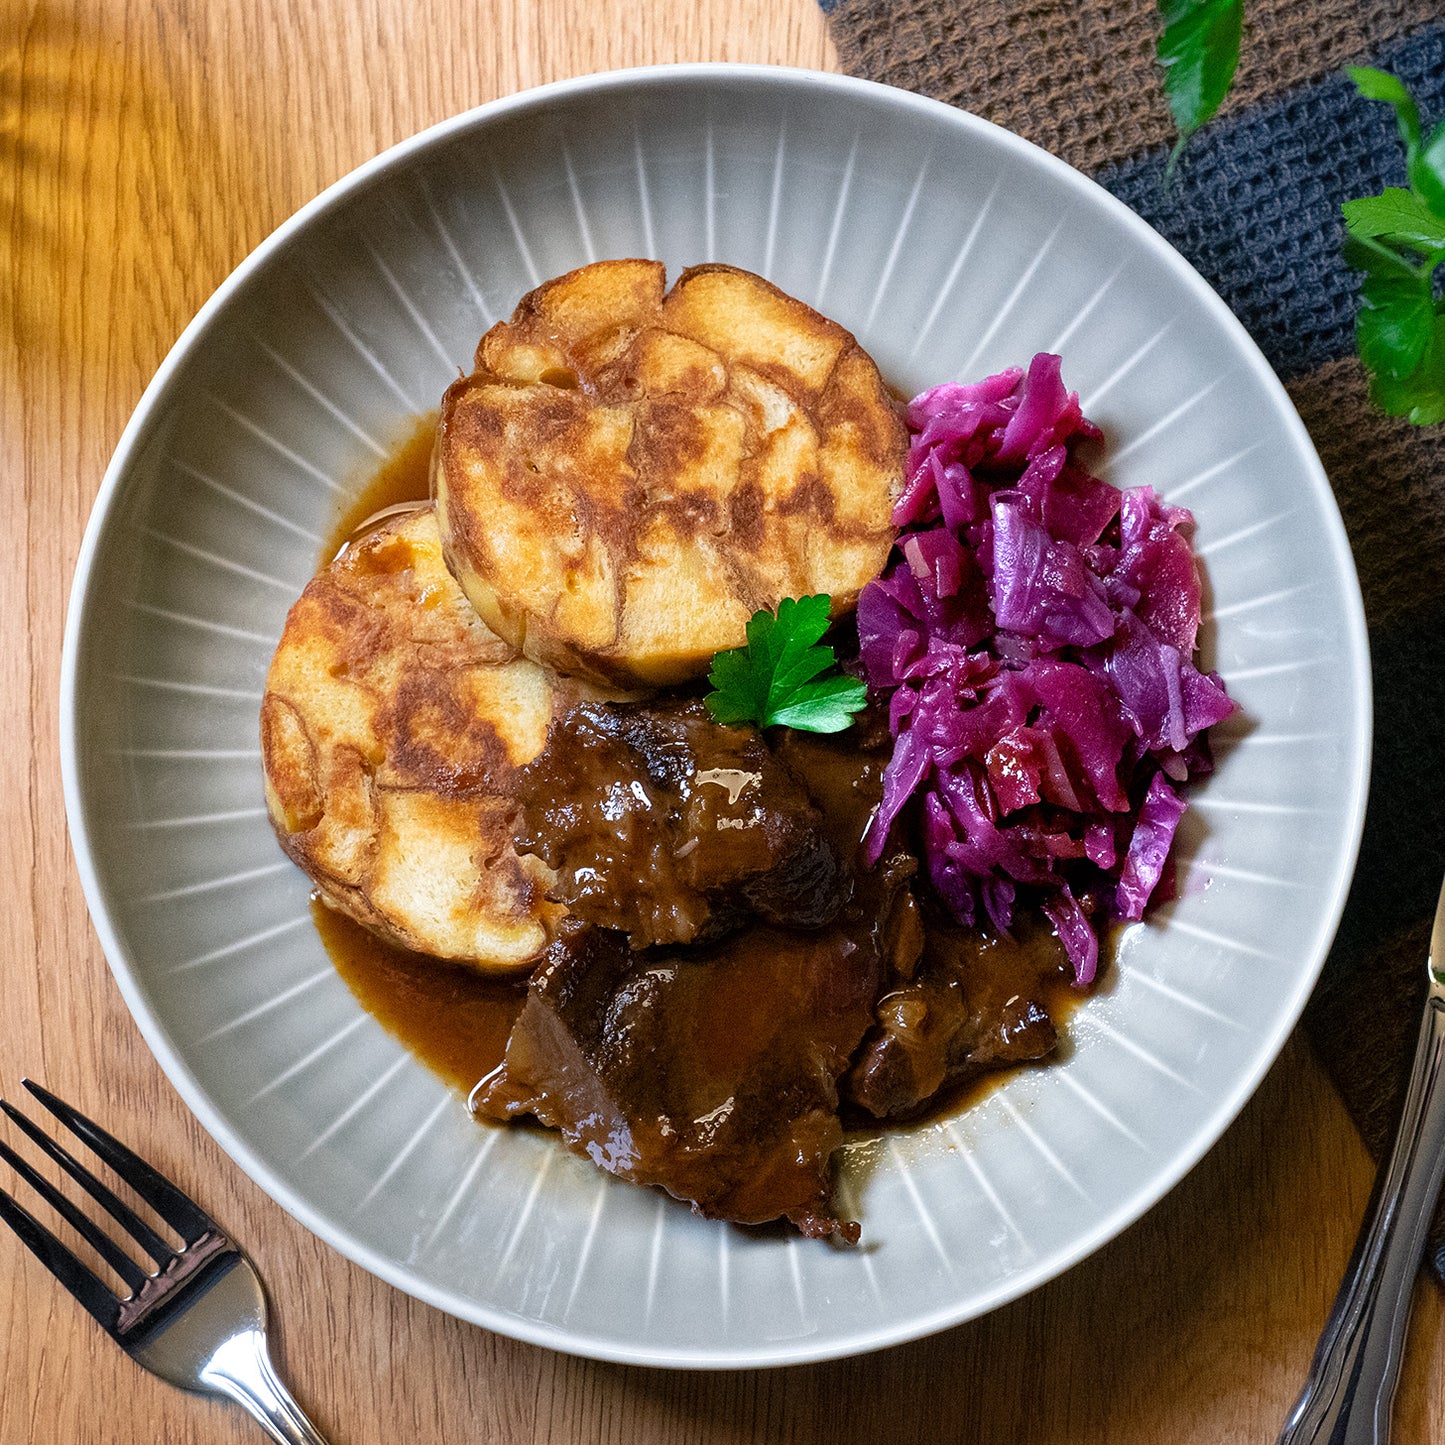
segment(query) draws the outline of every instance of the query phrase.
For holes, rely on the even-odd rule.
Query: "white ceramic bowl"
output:
[[[1277,1053],[1316,978],[1352,873],[1366,789],[1371,697],[1361,602],[1340,520],[1306,433],[1269,367],[1218,298],[1155,233],[1091,182],[1037,148],[970,115],[903,92],[829,75],[704,65],[602,75],[504,99],[436,127],[367,164],[298,213],[241,265],[186,330],[143,398],[107,471],[80,557],[66,639],[62,717],[66,796],[80,874],[108,960],[149,1044],[193,1110],[240,1166],[310,1229],[380,1276],[441,1308],[505,1333],[584,1355],[668,1365],[741,1366],[829,1358],[909,1339],[978,1314],[1059,1273],[1151,1206],[1215,1142]],[[966,1115],[898,1134],[844,1168],[842,1197],[862,1218],[865,1244],[853,1251],[701,1221],[677,1203],[605,1177],[539,1133],[489,1130],[361,1009],[330,966],[307,917],[308,881],[280,855],[262,808],[256,713],[270,652],[341,503],[413,415],[434,406],[485,330],[537,282],[596,257],[632,255],[683,265],[715,259],[758,271],[850,327],[900,389],[984,374],[1051,348],[1110,440],[1109,477],[1193,506],[1211,594],[1209,646],[1247,720],[1230,728],[1183,834],[1182,898],[1126,937],[1115,978],[1079,1015],[1066,1061],[1013,1080]]]

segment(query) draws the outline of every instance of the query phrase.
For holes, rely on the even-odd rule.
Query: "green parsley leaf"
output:
[[[1437,217],[1445,217],[1445,121],[1442,121],[1419,149],[1408,167],[1411,186],[1428,204]]]
[[[1388,187],[1379,195],[1347,201],[1342,208],[1350,234],[1359,239],[1377,239],[1423,251],[1445,248],[1445,219],[1433,212],[1421,196],[1402,188]]]
[[[1399,252],[1375,238],[1347,236],[1342,249],[1347,265],[1374,275],[1393,277],[1415,277],[1426,273]]]
[[[1159,0],[1159,11],[1165,27],[1157,45],[1157,58],[1165,70],[1164,89],[1179,134],[1166,168],[1166,178],[1171,175],[1187,139],[1215,114],[1232,85],[1239,58],[1243,16],[1243,0]]]
[[[1435,320],[1430,344],[1418,366],[1407,376],[1398,379],[1378,373],[1371,379],[1370,393],[1372,401],[1389,415],[1406,416],[1412,424],[1419,426],[1433,425],[1445,420],[1445,316],[1438,316]]]
[[[1423,137],[1418,107],[1404,84],[1392,74],[1367,67],[1349,67],[1348,72],[1362,97],[1390,104],[1395,110],[1399,132],[1406,151],[1406,168],[1411,187],[1439,217],[1445,217],[1445,121],[1438,125],[1428,140]]]
[[[1347,66],[1347,71],[1361,97],[1389,104],[1395,109],[1399,131],[1409,159],[1418,151],[1420,140],[1420,122],[1417,104],[1403,83],[1391,73],[1368,67]]]
[[[726,726],[750,722],[764,727],[778,725],[826,734],[845,730],[866,702],[866,687],[860,680],[844,675],[820,676],[838,666],[833,648],[820,643],[828,628],[831,600],[826,594],[780,601],[776,614],[761,609],[747,623],[747,647],[716,653],[708,676],[713,688],[704,701],[713,718]]]
[[[1419,366],[1433,337],[1435,317],[1431,283],[1428,276],[1397,276],[1368,274],[1361,288],[1361,305],[1356,318],[1357,349],[1368,370],[1402,381]]]
[[[1418,107],[1406,87],[1392,74],[1358,66],[1349,72],[1362,97],[1391,105],[1405,150],[1409,189],[1388,188],[1379,195],[1347,201],[1342,208],[1348,231],[1344,251],[1347,264],[1364,272],[1355,327],[1358,352],[1370,376],[1370,399],[1388,414],[1407,417],[1414,425],[1429,425],[1445,420],[1445,301],[1436,301],[1435,272],[1445,264],[1445,121],[1423,142]]]
[[[707,695],[705,701],[709,711],[718,723],[730,726],[756,721],[767,713],[768,675],[754,667],[745,648],[716,654],[708,677],[715,691]]]
[[[776,710],[771,717],[771,723],[803,731],[830,733],[841,731],[850,726],[855,715],[866,702],[866,686],[858,679],[840,673],[816,683],[804,693],[796,695],[796,700]]]

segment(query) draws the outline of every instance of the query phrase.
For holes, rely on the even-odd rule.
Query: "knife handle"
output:
[[[1416,1276],[1445,1165],[1445,1000],[1433,980],[1424,1012],[1401,1119],[1388,1162],[1378,1176],[1374,1194],[1342,1284],[1321,1337],[1306,1383],[1279,1438],[1279,1445],[1385,1445],[1390,1436],[1391,1414]]]

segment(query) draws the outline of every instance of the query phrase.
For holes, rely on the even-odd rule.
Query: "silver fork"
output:
[[[1320,1339],[1306,1382],[1276,1445],[1387,1445],[1414,1285],[1445,1171],[1445,887],[1442,883],[1427,961],[1428,989],[1401,1118],[1389,1158],[1377,1176],[1375,1191],[1344,1279]]]
[[[227,1397],[241,1404],[280,1445],[327,1445],[274,1372],[265,1341],[266,1304],[259,1276],[241,1251],[189,1197],[121,1143],[47,1090],[26,1078],[24,1087],[140,1196],[185,1242],[175,1250],[101,1181],[12,1104],[0,1098],[0,1109],[54,1162],[109,1213],[157,1267],[148,1273],[12,1148],[0,1140],[0,1155],[109,1265],[131,1291],[126,1298],[119,1297],[61,1241],[1,1188],[0,1216],[133,1360],[172,1384],[193,1391]]]

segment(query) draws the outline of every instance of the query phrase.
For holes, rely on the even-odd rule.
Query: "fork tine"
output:
[[[113,1331],[119,1314],[119,1301],[103,1283],[65,1246],[4,1190],[0,1188],[0,1216],[66,1288],[107,1331]]]
[[[157,1264],[164,1266],[177,1252],[105,1185],[11,1103],[0,1098],[0,1109],[48,1156],[115,1218]]]
[[[22,1081],[25,1088],[105,1162],[189,1244],[211,1231],[220,1231],[216,1223],[183,1192],[140,1157],[100,1127],[42,1086],[25,1077]]]
[[[97,1251],[125,1282],[132,1292],[139,1290],[147,1277],[146,1272],[105,1234],[63,1194],[35,1170],[25,1159],[0,1140],[0,1156]]]

